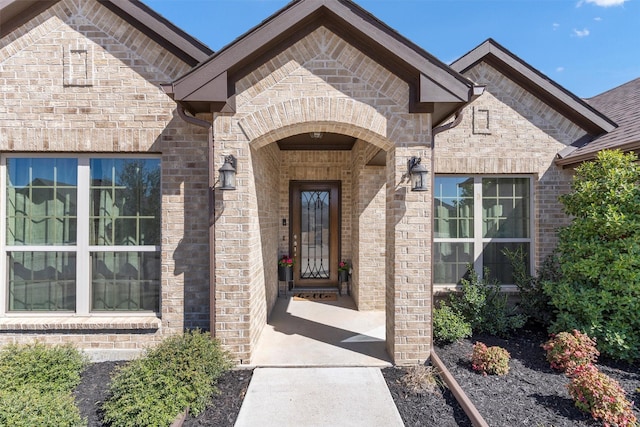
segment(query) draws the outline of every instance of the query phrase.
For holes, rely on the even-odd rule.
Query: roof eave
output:
[[[414,87],[409,106],[413,112],[438,112],[439,119],[443,120],[471,99],[474,88],[473,83],[396,33],[349,0],[324,0],[308,1],[304,0],[290,4],[218,52],[202,64],[175,81],[172,87],[177,100],[195,103],[210,101],[220,105],[233,95],[233,79],[241,71],[245,72],[249,64],[266,52],[284,49],[284,43],[291,44],[321,25],[325,25],[359,48],[363,45],[376,46],[364,52],[375,55],[374,59]],[[452,103],[451,109],[445,106]]]
[[[580,154],[574,155],[571,154],[566,157],[562,158],[558,158],[555,160],[555,164],[564,168],[573,167],[577,165],[586,161],[590,161],[596,159],[597,155],[601,150],[591,151]],[[640,141],[636,141],[605,149],[611,149],[620,150],[626,153],[631,152],[640,152]]]
[[[502,72],[508,77],[532,93],[567,118],[582,127],[594,136],[609,132],[617,127],[616,123],[603,114],[532,67],[492,39],[488,39],[477,47],[452,63],[451,67],[460,73],[464,73],[480,62],[485,62]]]

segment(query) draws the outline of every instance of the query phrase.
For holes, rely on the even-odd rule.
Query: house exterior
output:
[[[144,347],[187,328],[209,328],[240,364],[247,364],[280,291],[276,261],[284,255],[295,258],[293,284],[308,288],[338,287],[338,262],[349,260],[351,294],[359,310],[385,310],[387,351],[396,364],[418,364],[428,359],[431,346],[431,313],[433,294],[455,286],[469,263],[479,270],[488,267],[505,285],[510,283],[510,270],[500,250],[522,246],[529,254],[532,271],[555,246],[555,230],[568,222],[556,197],[570,188],[572,166],[584,159],[580,151],[616,132],[617,124],[601,112],[595,98],[589,103],[566,91],[491,39],[486,41],[448,67],[349,0],[295,1],[220,51],[215,53],[136,0],[91,1],[0,1],[0,199],[0,344],[38,340],[48,343],[72,342],[102,358],[130,357]],[[418,158],[426,173],[414,192],[409,165]],[[235,184],[220,183],[220,168],[235,169]]]

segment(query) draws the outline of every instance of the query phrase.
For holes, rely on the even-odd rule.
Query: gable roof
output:
[[[188,64],[194,66],[203,61],[213,54],[212,50],[196,39],[186,33],[138,0],[97,0],[103,5]],[[0,0],[0,37],[3,37],[61,0]]]
[[[561,165],[570,165],[595,158],[598,151],[606,149],[620,149],[626,152],[633,151],[640,151],[640,78],[635,79],[587,100],[590,105],[605,113],[618,124],[617,128],[606,134],[599,137],[585,145],[577,149],[567,156],[555,162]]]
[[[408,83],[411,89],[410,108],[412,112],[432,112],[435,125],[445,120],[474,97],[474,84],[431,55],[390,28],[350,0],[295,0],[212,56],[206,61],[164,88],[178,102],[193,112],[234,111],[234,83],[250,68],[271,55],[279,53],[319,27],[324,26],[363,52]]]
[[[515,82],[564,116],[584,129],[594,137],[613,130],[617,126],[614,122],[595,108],[561,86],[519,58],[494,40],[490,38],[451,64],[452,68],[461,73],[465,72],[480,62],[484,62],[500,71],[507,77]]]

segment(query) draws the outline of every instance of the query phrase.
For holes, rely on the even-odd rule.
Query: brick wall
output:
[[[218,114],[214,119],[215,149],[221,155],[215,159],[217,168],[221,166],[222,155],[233,154],[239,159],[238,191],[225,193],[224,200],[216,205],[216,265],[235,259],[240,263],[235,271],[217,269],[216,274],[218,289],[218,335],[240,361],[248,363],[264,320],[265,299],[261,290],[272,286],[257,271],[274,269],[274,260],[265,258],[258,212],[264,203],[258,193],[269,191],[257,179],[261,161],[257,153],[284,137],[309,132],[334,132],[352,136],[369,145],[394,153],[392,162],[382,171],[364,166],[369,158],[338,152],[280,152],[279,218],[288,218],[288,186],[291,179],[329,179],[342,181],[342,258],[359,260],[363,255],[361,246],[354,243],[353,236],[363,232],[364,224],[356,231],[352,222],[366,198],[375,198],[376,204],[365,214],[380,219],[392,214],[383,224],[386,260],[375,268],[373,263],[365,269],[370,278],[377,271],[377,281],[386,274],[389,349],[397,363],[418,363],[428,358],[430,289],[429,275],[418,277],[417,270],[429,272],[430,232],[426,226],[432,208],[423,201],[428,199],[430,192],[405,194],[407,184],[399,182],[406,171],[406,160],[412,155],[428,155],[424,148],[429,146],[430,118],[428,114],[416,115],[408,113],[408,86],[391,73],[326,29],[321,27],[273,58],[269,58],[236,83],[236,114]],[[375,178],[382,186],[382,195],[371,189],[361,192],[354,185],[354,169],[360,179]],[[288,252],[288,235],[284,234],[270,251]],[[365,289],[380,294],[380,285],[365,283],[359,278],[359,299]],[[230,313],[243,307],[253,307],[247,315],[242,311]],[[245,232],[241,240],[236,232],[241,227]]]
[[[37,338],[45,342],[77,342],[82,348],[103,350],[136,349],[158,341],[164,334],[181,332],[184,327],[208,327],[207,152],[207,131],[182,121],[174,114],[175,103],[159,89],[158,84],[170,81],[188,70],[188,66],[95,1],[63,0],[0,40],[0,146],[1,152],[140,153],[162,153],[162,266],[161,323],[150,328],[151,322],[126,318],[109,330],[110,319],[101,319],[103,328],[96,332],[95,322],[78,319],[58,331],[41,331],[18,332],[20,319],[11,318],[13,326],[1,327],[0,343],[29,341]]]
[[[569,222],[562,210],[557,196],[570,190],[571,170],[563,170],[554,164],[555,154],[587,133],[486,63],[480,63],[466,73],[467,77],[479,84],[487,85],[485,93],[464,110],[464,118],[459,126],[436,136],[436,173],[469,174],[527,174],[534,177],[535,233],[535,267],[539,266],[542,261],[557,245],[556,230]]]

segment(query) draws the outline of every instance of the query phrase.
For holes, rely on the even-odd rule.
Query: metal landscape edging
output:
[[[474,405],[438,356],[432,347],[430,354],[431,358],[431,362],[438,370],[442,378],[470,420],[474,427],[489,427],[489,426],[480,414]]]

